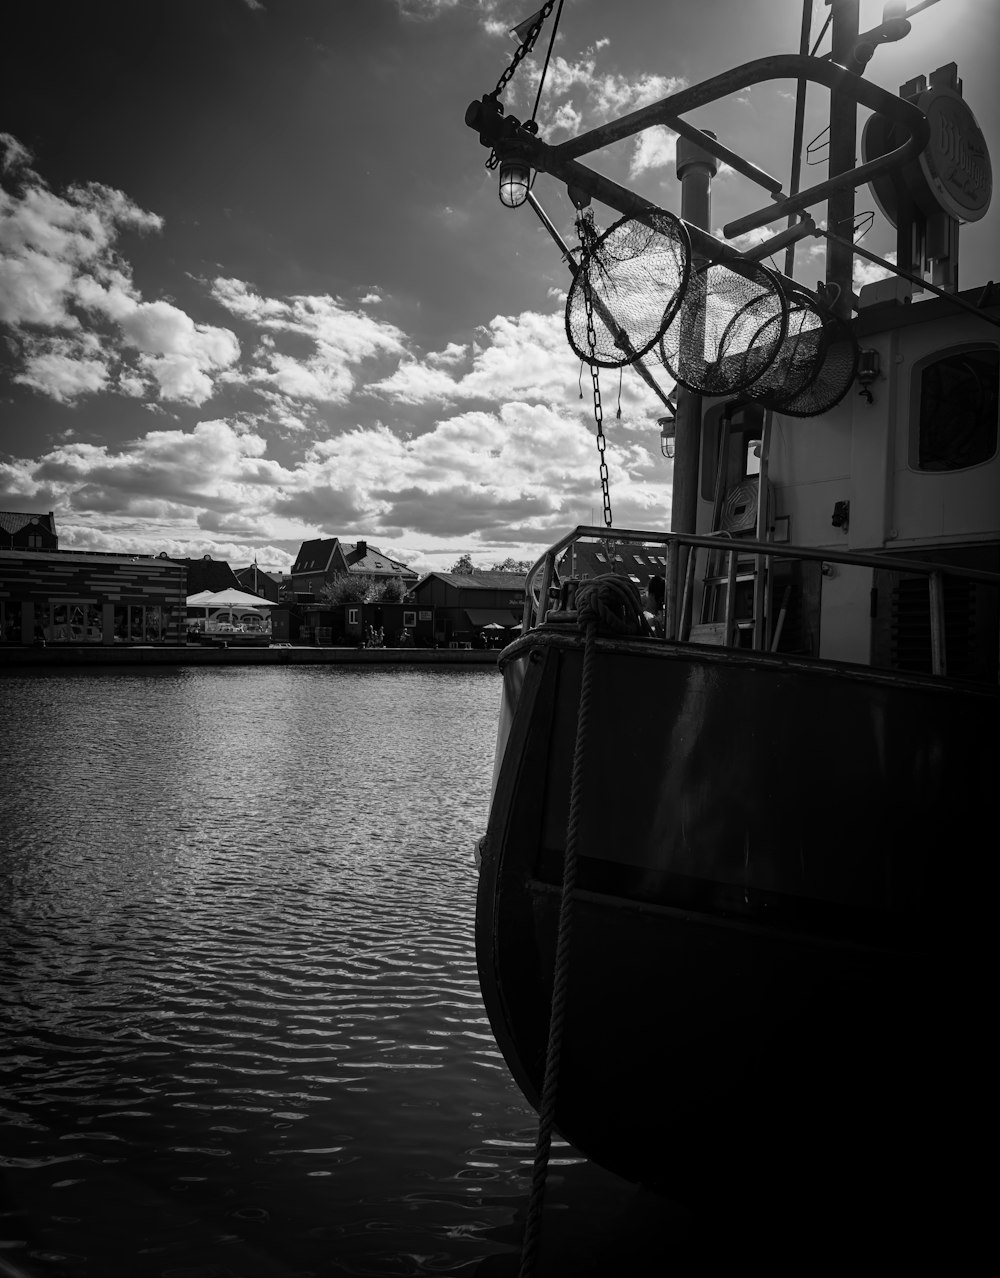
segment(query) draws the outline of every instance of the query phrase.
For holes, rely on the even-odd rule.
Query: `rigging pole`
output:
[[[700,457],[701,396],[678,386],[675,431],[675,453],[672,490],[671,531],[692,533],[696,531],[697,501]],[[680,137],[677,144],[676,168],[681,187],[681,217],[686,223],[704,230],[709,230],[711,218],[711,180],[719,168],[716,158],[686,137]],[[695,256],[692,266],[696,270],[700,260]],[[707,137],[714,140],[715,134],[705,131]]]
[[[843,319],[850,320],[852,312],[853,282],[853,226],[855,210],[855,191],[851,185],[831,192],[827,208],[827,227],[832,233],[845,238],[849,244],[827,241],[826,283],[839,291],[833,310]],[[831,90],[830,115],[829,176],[833,178],[854,168],[857,139],[857,104],[855,98],[834,86]],[[857,59],[860,0],[826,0],[832,7],[832,62],[856,74],[863,73],[865,62]]]

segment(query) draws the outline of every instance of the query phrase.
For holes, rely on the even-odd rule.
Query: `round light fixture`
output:
[[[499,168],[499,192],[501,203],[510,208],[516,208],[523,204],[527,198],[532,182],[532,171],[527,162],[519,157],[501,161]]]

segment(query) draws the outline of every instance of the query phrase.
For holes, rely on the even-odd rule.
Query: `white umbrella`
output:
[[[234,607],[270,608],[279,606],[276,603],[247,592],[232,588],[216,592],[204,591],[188,597],[187,602],[188,606],[213,608]]]

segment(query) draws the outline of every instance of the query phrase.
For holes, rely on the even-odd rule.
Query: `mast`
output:
[[[830,193],[827,207],[827,229],[846,240],[846,244],[828,239],[826,281],[840,291],[833,310],[843,319],[850,320],[852,312],[853,278],[853,223],[855,211],[855,192],[851,185]],[[831,90],[829,158],[829,176],[833,178],[854,168],[857,142],[857,103],[853,96],[839,91],[835,85]],[[860,75],[866,63],[857,60],[860,0],[825,0],[832,8],[832,62]]]
[[[675,426],[675,454],[672,486],[671,531],[694,533],[696,528],[700,449],[701,396],[680,386],[677,390],[677,406]],[[704,230],[709,230],[711,218],[711,181],[718,169],[718,161],[689,138],[683,136],[678,139],[676,157],[676,172],[681,185],[681,217],[686,223]],[[715,134],[704,130],[705,137],[715,140]]]

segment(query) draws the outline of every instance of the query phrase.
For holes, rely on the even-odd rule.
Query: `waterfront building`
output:
[[[0,642],[11,644],[174,644],[182,642],[186,608],[186,567],[166,556],[113,554],[83,550],[0,549]]]
[[[408,588],[419,580],[419,574],[404,564],[385,554],[364,540],[353,543],[343,542],[337,537],[310,540],[302,543],[291,572],[293,592],[300,601],[323,598],[323,588],[331,584],[336,578],[347,575],[366,576],[380,582],[398,580]]]
[[[260,569],[255,562],[247,568],[235,570],[234,574],[238,584],[238,588],[248,593],[256,595],[273,603],[278,603],[280,599],[280,584],[278,579]]]
[[[521,622],[525,595],[524,574],[507,572],[477,572],[473,574],[442,572],[431,572],[420,579],[411,592],[413,603],[410,609],[417,646],[479,646],[482,634],[487,626],[501,626],[502,630],[485,631],[501,638],[511,639],[515,627]]]
[[[650,576],[664,576],[666,571],[666,555],[664,546],[609,543],[574,543],[557,562],[558,578],[563,581],[571,578],[581,581],[608,573],[618,573],[626,576],[644,592]]]
[[[401,601],[348,601],[337,603],[320,601],[300,604],[301,622],[300,637],[322,646],[365,646],[374,640],[375,646],[397,647],[402,646],[435,646],[431,643],[416,643],[414,631],[417,613],[412,600],[408,598]]]
[[[187,589],[188,596],[208,591],[215,593],[225,590],[241,590],[245,588],[239,580],[228,562],[214,559],[207,554],[198,558],[174,560],[186,567]]]
[[[18,512],[0,512],[0,548],[11,550],[58,550],[58,536],[55,525],[54,511],[46,514]]]

